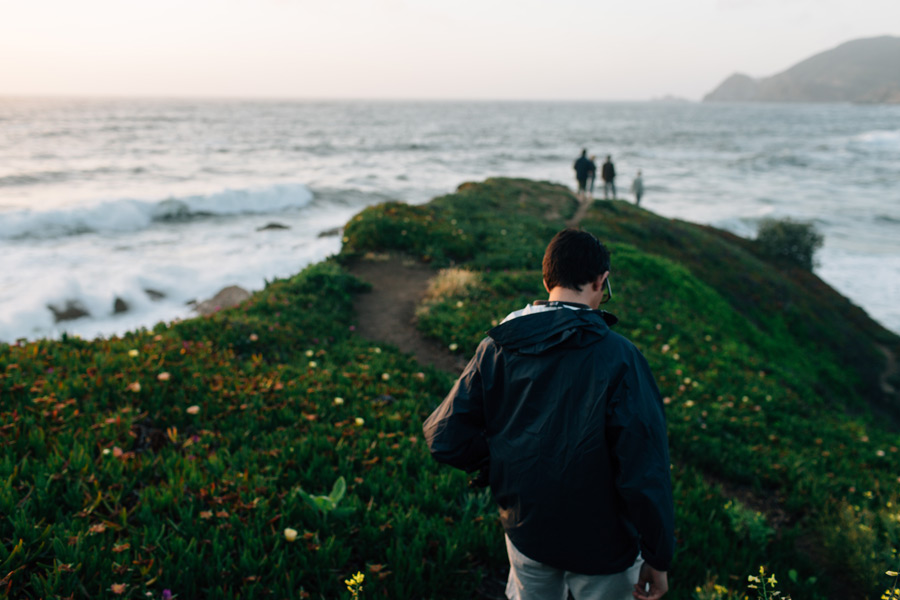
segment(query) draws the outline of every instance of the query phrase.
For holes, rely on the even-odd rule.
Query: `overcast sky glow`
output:
[[[900,34],[900,0],[551,0],[152,0],[0,0],[0,95],[91,95],[236,97],[641,100],[670,94],[697,100],[736,70],[754,76],[772,75],[809,56],[855,38]]]

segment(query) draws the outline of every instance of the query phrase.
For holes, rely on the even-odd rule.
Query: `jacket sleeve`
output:
[[[484,409],[482,404],[483,394],[480,374],[478,370],[478,357],[481,353],[481,346],[444,400],[426,420],[423,425],[424,436],[433,457],[438,461],[471,472],[488,464],[489,451],[485,433]]]
[[[660,571],[668,571],[674,552],[674,511],[671,484],[666,422],[660,394],[646,361],[637,349],[633,348],[632,361],[613,393],[609,407],[607,438],[615,465],[616,486],[628,519],[635,527],[639,535],[642,556],[649,565]]]

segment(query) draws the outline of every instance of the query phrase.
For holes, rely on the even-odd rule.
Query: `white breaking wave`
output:
[[[279,184],[264,188],[230,189],[207,195],[198,195],[154,201],[139,200],[126,198],[101,202],[96,204],[44,211],[20,210],[0,213],[0,239],[53,238],[89,233],[127,233],[146,229],[156,222],[187,220],[200,217],[266,214],[278,213],[308,205],[314,199],[311,191],[305,184]]]
[[[884,149],[900,151],[900,130],[877,130],[863,133],[856,136],[851,140],[856,143],[880,149]]]

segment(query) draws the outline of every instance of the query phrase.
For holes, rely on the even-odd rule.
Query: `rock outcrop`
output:
[[[205,316],[216,312],[222,309],[235,306],[250,298],[251,294],[246,290],[238,286],[228,286],[220,291],[212,298],[199,303],[194,309],[200,314]]]

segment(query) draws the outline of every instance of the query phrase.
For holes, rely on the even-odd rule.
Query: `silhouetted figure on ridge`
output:
[[[638,170],[637,174],[632,184],[632,191],[635,196],[635,202],[637,206],[639,206],[644,190],[642,175],[642,171]]]
[[[611,189],[613,199],[617,199],[616,190],[614,181],[616,176],[615,168],[611,160],[611,156],[607,155],[606,160],[602,167],[602,178],[604,182],[604,199],[608,199],[609,190]]]
[[[586,189],[588,177],[589,177],[593,166],[593,170],[596,171],[596,166],[587,158],[586,149],[583,149],[580,157],[575,162],[573,166],[578,184],[578,190],[577,194],[580,199],[585,199],[586,195]]]

